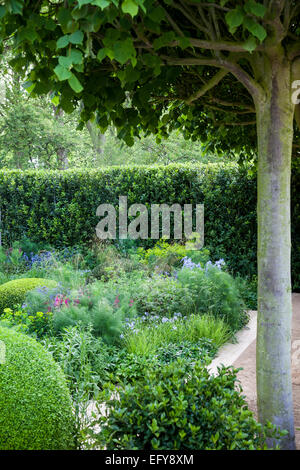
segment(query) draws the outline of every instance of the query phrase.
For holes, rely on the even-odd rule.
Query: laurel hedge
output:
[[[92,170],[79,169],[62,171],[36,171],[4,170],[0,171],[0,199],[2,240],[8,244],[19,239],[25,234],[34,241],[46,241],[57,247],[76,245],[92,239],[95,235],[95,228],[100,219],[96,215],[96,208],[102,203],[109,203],[118,207],[118,199],[120,195],[128,197],[128,205],[135,203],[151,204],[156,203],[194,203],[203,203],[205,207],[205,246],[210,249],[213,258],[224,258],[235,273],[253,276],[256,272],[256,246],[257,240],[256,229],[256,175],[237,165],[220,163],[221,164],[150,166],[114,167]],[[294,169],[292,179],[292,245],[293,281],[294,289],[300,289],[300,169]]]

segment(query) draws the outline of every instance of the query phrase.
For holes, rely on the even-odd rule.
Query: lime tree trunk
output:
[[[284,449],[295,449],[291,371],[291,319],[292,315],[291,294],[291,274],[290,198],[291,161],[293,134],[293,122],[294,108],[291,97],[291,67],[285,56],[277,59],[268,58],[260,72],[263,76],[265,94],[256,100],[259,160],[258,165],[258,319],[257,346],[257,379],[258,413],[260,422],[264,423],[268,420],[288,431],[288,434],[277,442]],[[273,441],[268,443],[274,445]]]

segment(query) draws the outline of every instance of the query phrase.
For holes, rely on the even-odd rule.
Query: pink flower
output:
[[[114,305],[117,306],[120,302],[119,295],[115,298]]]
[[[61,295],[57,295],[54,301],[54,306],[56,307],[60,306],[63,302],[63,296]]]
[[[132,307],[133,305],[134,301],[132,298],[129,302],[129,306]]]

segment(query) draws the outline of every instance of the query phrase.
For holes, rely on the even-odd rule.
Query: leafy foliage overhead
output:
[[[256,141],[254,95],[258,88],[264,85],[257,75],[259,56],[278,43],[282,44],[291,61],[300,56],[300,3],[295,0],[273,0],[267,1],[245,0],[81,0],[55,1],[5,0],[0,7],[1,39],[13,38],[16,55],[11,64],[26,76],[28,91],[35,95],[52,92],[54,103],[70,114],[81,101],[84,105],[81,115],[82,124],[95,116],[103,132],[111,122],[119,129],[119,136],[131,146],[141,131],[157,134],[158,139],[179,127],[186,138],[209,140],[223,145],[226,151],[234,145],[237,150],[254,147]],[[299,146],[299,128],[295,137],[295,151]]]

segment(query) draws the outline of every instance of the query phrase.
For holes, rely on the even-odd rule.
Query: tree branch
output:
[[[245,53],[246,51],[244,47],[243,48],[244,42],[218,41],[212,41],[202,40],[194,38],[188,38],[192,47],[208,50],[221,51],[225,51],[239,53]],[[175,47],[180,45],[180,41],[173,41],[167,45],[170,47]],[[261,51],[265,49],[265,45],[258,45],[254,51]]]
[[[252,96],[253,98],[259,95],[264,93],[264,92],[260,85],[246,72],[237,64],[228,60],[219,58],[175,58],[168,56],[162,55],[161,58],[163,60],[169,65],[188,66],[198,65],[211,66],[225,69],[230,72],[236,77],[239,82],[241,82]]]
[[[231,110],[226,110],[227,113],[229,113],[237,115],[244,115],[255,114],[257,113],[253,110],[254,111],[244,110],[244,111],[233,109],[229,109]],[[220,112],[224,113],[224,109],[221,108],[217,106],[213,105],[208,102],[204,102],[203,105]]]
[[[205,3],[201,2],[201,7],[213,7],[227,12],[230,11],[230,8],[225,7],[215,3]],[[194,2],[191,0],[187,0],[188,3],[192,5],[199,6],[199,4],[198,2]]]
[[[243,103],[237,102],[231,102],[225,101],[215,97],[211,97],[211,101],[216,103],[222,105],[222,106],[243,108],[247,110],[249,110],[249,112],[254,113],[256,112],[254,107]]]
[[[208,91],[217,85],[229,72],[225,69],[221,69],[208,82],[199,90],[190,96],[186,101],[187,104],[191,104],[194,101],[198,99],[202,96]]]
[[[254,125],[256,124],[256,120],[251,120],[253,121],[237,122],[220,122],[214,123],[217,125],[222,126],[220,125],[229,126],[243,126]]]
[[[185,10],[182,6],[175,3],[173,3],[172,6],[174,8],[181,12],[190,22],[192,24],[197,28],[197,30],[201,31],[209,35],[209,30],[202,24],[197,21],[194,16]]]

